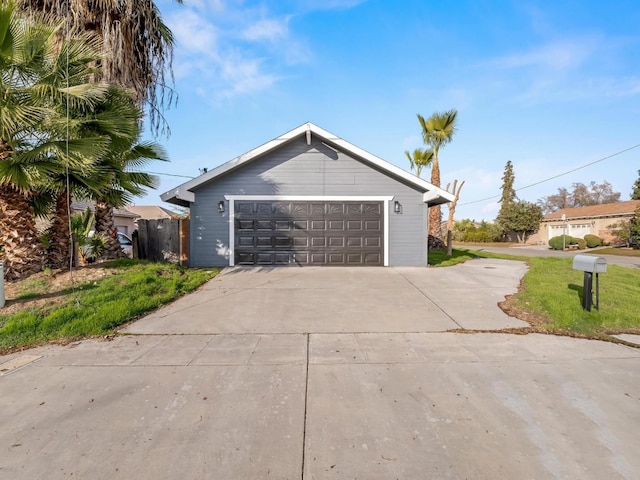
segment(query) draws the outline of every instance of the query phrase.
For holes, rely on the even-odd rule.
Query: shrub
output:
[[[597,235],[588,234],[583,237],[586,242],[587,247],[592,248],[600,246],[604,245],[603,244],[603,239],[597,236]]]
[[[563,248],[563,242],[565,246],[567,246],[572,243],[572,237],[568,235],[562,235],[554,237],[553,238],[549,239],[548,243],[551,248],[555,250],[562,250]],[[564,243],[563,240],[563,236],[564,238]]]
[[[578,245],[578,249],[582,250],[586,248],[587,243],[584,239],[573,237],[568,235],[564,235],[564,244],[566,248],[570,245]],[[563,246],[563,235],[551,238],[548,243],[551,248],[557,250],[562,250]]]

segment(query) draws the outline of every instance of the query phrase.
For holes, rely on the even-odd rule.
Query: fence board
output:
[[[181,220],[177,219],[141,220],[138,220],[138,246],[137,250],[139,258],[159,262],[181,263],[181,241],[180,226]]]

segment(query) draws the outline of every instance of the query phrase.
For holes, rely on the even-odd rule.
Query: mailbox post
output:
[[[582,305],[584,310],[590,311],[593,301],[593,293],[592,289],[593,285],[593,275],[595,272],[596,280],[596,297],[595,308],[599,310],[599,282],[598,273],[606,273],[606,258],[589,255],[576,255],[573,260],[573,269],[582,271],[584,272]]]

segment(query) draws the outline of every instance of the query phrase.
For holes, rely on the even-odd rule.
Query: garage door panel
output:
[[[254,224],[253,220],[239,220],[236,222],[236,226],[237,230],[242,231],[242,230],[253,231],[254,229]]]
[[[277,216],[289,216],[289,215],[291,211],[291,206],[289,202],[283,202],[279,203],[275,203],[272,210],[272,213]]]
[[[273,210],[273,206],[271,202],[267,202],[269,203],[256,203],[255,206],[254,210],[256,215],[263,216],[268,216],[268,217],[272,216]]]
[[[238,236],[238,245],[242,247],[253,247],[254,245],[254,237],[252,236]]]
[[[344,265],[345,263],[345,254],[341,253],[329,253],[328,258],[328,263],[334,265]]]
[[[273,243],[276,248],[291,248],[293,245],[293,238],[286,236],[276,236]]]
[[[235,207],[236,215],[239,216],[246,214],[251,215],[253,215],[255,206],[253,203],[244,202],[242,203],[236,203]]]
[[[345,238],[343,237],[329,237],[329,246],[335,248],[341,248],[345,246]]]
[[[271,231],[273,227],[272,222],[271,220],[255,220],[254,225],[255,230]]]
[[[309,245],[309,238],[307,237],[293,237],[293,247],[296,248],[307,248]]]
[[[344,205],[342,204],[330,203],[332,204],[328,204],[327,209],[327,214],[330,215],[341,215],[341,217],[344,213]]]
[[[351,231],[356,230],[362,230],[363,228],[363,222],[360,220],[349,220],[347,223],[347,229]]]
[[[377,202],[378,203],[364,203],[363,206],[363,211],[365,215],[370,214],[380,215],[383,213],[382,210],[382,204]]]
[[[321,215],[325,214],[325,203],[311,203],[309,206],[309,214],[313,216],[314,215]]]
[[[255,254],[256,264],[261,265],[272,265],[274,262],[274,254],[270,252],[265,252],[263,253],[259,252]]]
[[[287,265],[290,263],[291,255],[289,252],[276,252],[274,255],[274,263],[277,265]]]
[[[352,248],[358,248],[363,246],[363,239],[360,237],[351,237],[347,238],[347,247]]]
[[[381,229],[381,222],[376,220],[368,220],[364,222],[364,229],[368,231],[374,231],[379,232]]]
[[[312,237],[311,240],[311,247],[316,248],[326,247],[326,238],[324,237]]]
[[[274,223],[274,229],[277,231],[288,231],[292,229],[292,222],[288,220],[275,220]]]
[[[317,201],[305,202],[235,201],[236,223],[235,258],[238,265],[286,265],[290,264],[309,265],[383,265],[383,202],[353,202]]]
[[[321,265],[326,263],[326,254],[324,253],[311,253],[310,256],[310,263],[313,264],[319,264]]]
[[[302,216],[306,217],[309,215],[310,211],[310,206],[307,202],[301,203],[303,202],[294,202],[292,205],[291,213],[295,216]]]
[[[311,222],[310,229],[312,230],[321,231],[325,231],[326,229],[326,222],[323,220],[314,220],[312,221]]]
[[[364,256],[363,264],[376,265],[380,265],[382,262],[382,258],[380,254],[376,253],[366,253]]]
[[[360,215],[362,212],[363,208],[361,203],[348,203],[350,204],[346,204],[346,209],[345,213],[348,215]]]
[[[373,248],[377,247],[381,247],[381,239],[378,237],[366,237],[362,240],[364,240],[364,246],[367,247]]]

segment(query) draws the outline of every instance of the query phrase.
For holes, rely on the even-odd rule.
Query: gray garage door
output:
[[[383,265],[383,227],[384,211],[382,202],[362,202],[358,201],[340,202],[308,201],[235,201],[235,265],[242,265]]]

